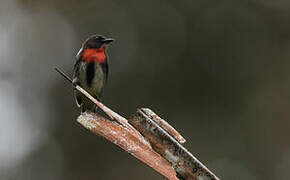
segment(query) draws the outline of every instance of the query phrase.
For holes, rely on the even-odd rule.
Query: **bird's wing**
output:
[[[77,57],[77,60],[74,65],[73,72],[73,84],[78,85],[79,85],[79,78],[78,80],[79,75],[79,71],[81,60],[82,48],[81,48],[76,57]],[[77,106],[80,107],[82,103],[80,91],[79,93],[78,90],[74,89],[74,95],[76,102]]]

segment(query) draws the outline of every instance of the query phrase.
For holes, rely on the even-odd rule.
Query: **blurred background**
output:
[[[99,179],[154,180],[165,179],[151,169],[107,141],[90,133],[76,122],[79,111],[74,102],[71,85],[52,69],[56,66],[71,75],[74,61],[81,44],[88,36],[97,33],[117,39],[109,49],[110,61],[110,76],[105,92],[104,103],[126,117],[135,112],[138,107],[149,107],[179,130],[187,140],[185,146],[217,175],[223,179],[240,180],[289,179],[290,155],[289,127],[290,85],[289,79],[290,73],[290,2],[283,0],[250,0],[242,1],[220,0],[186,0],[182,1],[164,0],[149,0],[145,1],[131,0],[84,1],[70,0],[0,0],[0,180],[84,180]]]

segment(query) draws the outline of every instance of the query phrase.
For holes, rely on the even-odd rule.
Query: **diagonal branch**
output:
[[[70,81],[75,88],[91,100],[112,119],[117,121],[111,121],[97,114],[90,112],[83,113],[78,117],[77,121],[87,129],[94,133],[103,137],[121,148],[144,163],[151,167],[169,180],[203,180],[207,179],[212,180],[218,180],[220,179],[216,176],[186,149],[179,143],[185,143],[185,139],[171,126],[148,108],[144,108],[137,110],[137,113],[130,118],[129,121],[104,105],[91,96],[91,95],[78,85],[73,84],[71,79],[56,67],[56,71]]]
[[[101,116],[97,114],[85,112],[78,117],[77,121],[86,128],[92,132],[105,138],[111,142],[118,146],[133,156],[149,166],[155,170],[168,179],[173,180],[178,180],[175,170],[172,167],[170,163],[163,158],[149,146],[147,145],[147,141],[142,137],[136,137],[129,129],[122,126],[109,120],[108,120]]]

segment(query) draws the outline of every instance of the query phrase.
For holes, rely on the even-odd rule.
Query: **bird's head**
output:
[[[105,38],[104,36],[100,35],[93,35],[91,36],[85,41],[83,45],[84,49],[98,49],[104,47],[114,41],[114,39],[110,38]]]

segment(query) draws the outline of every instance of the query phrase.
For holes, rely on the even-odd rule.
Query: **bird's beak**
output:
[[[103,44],[108,44],[114,41],[115,40],[111,38],[107,38],[103,40],[102,39]]]

